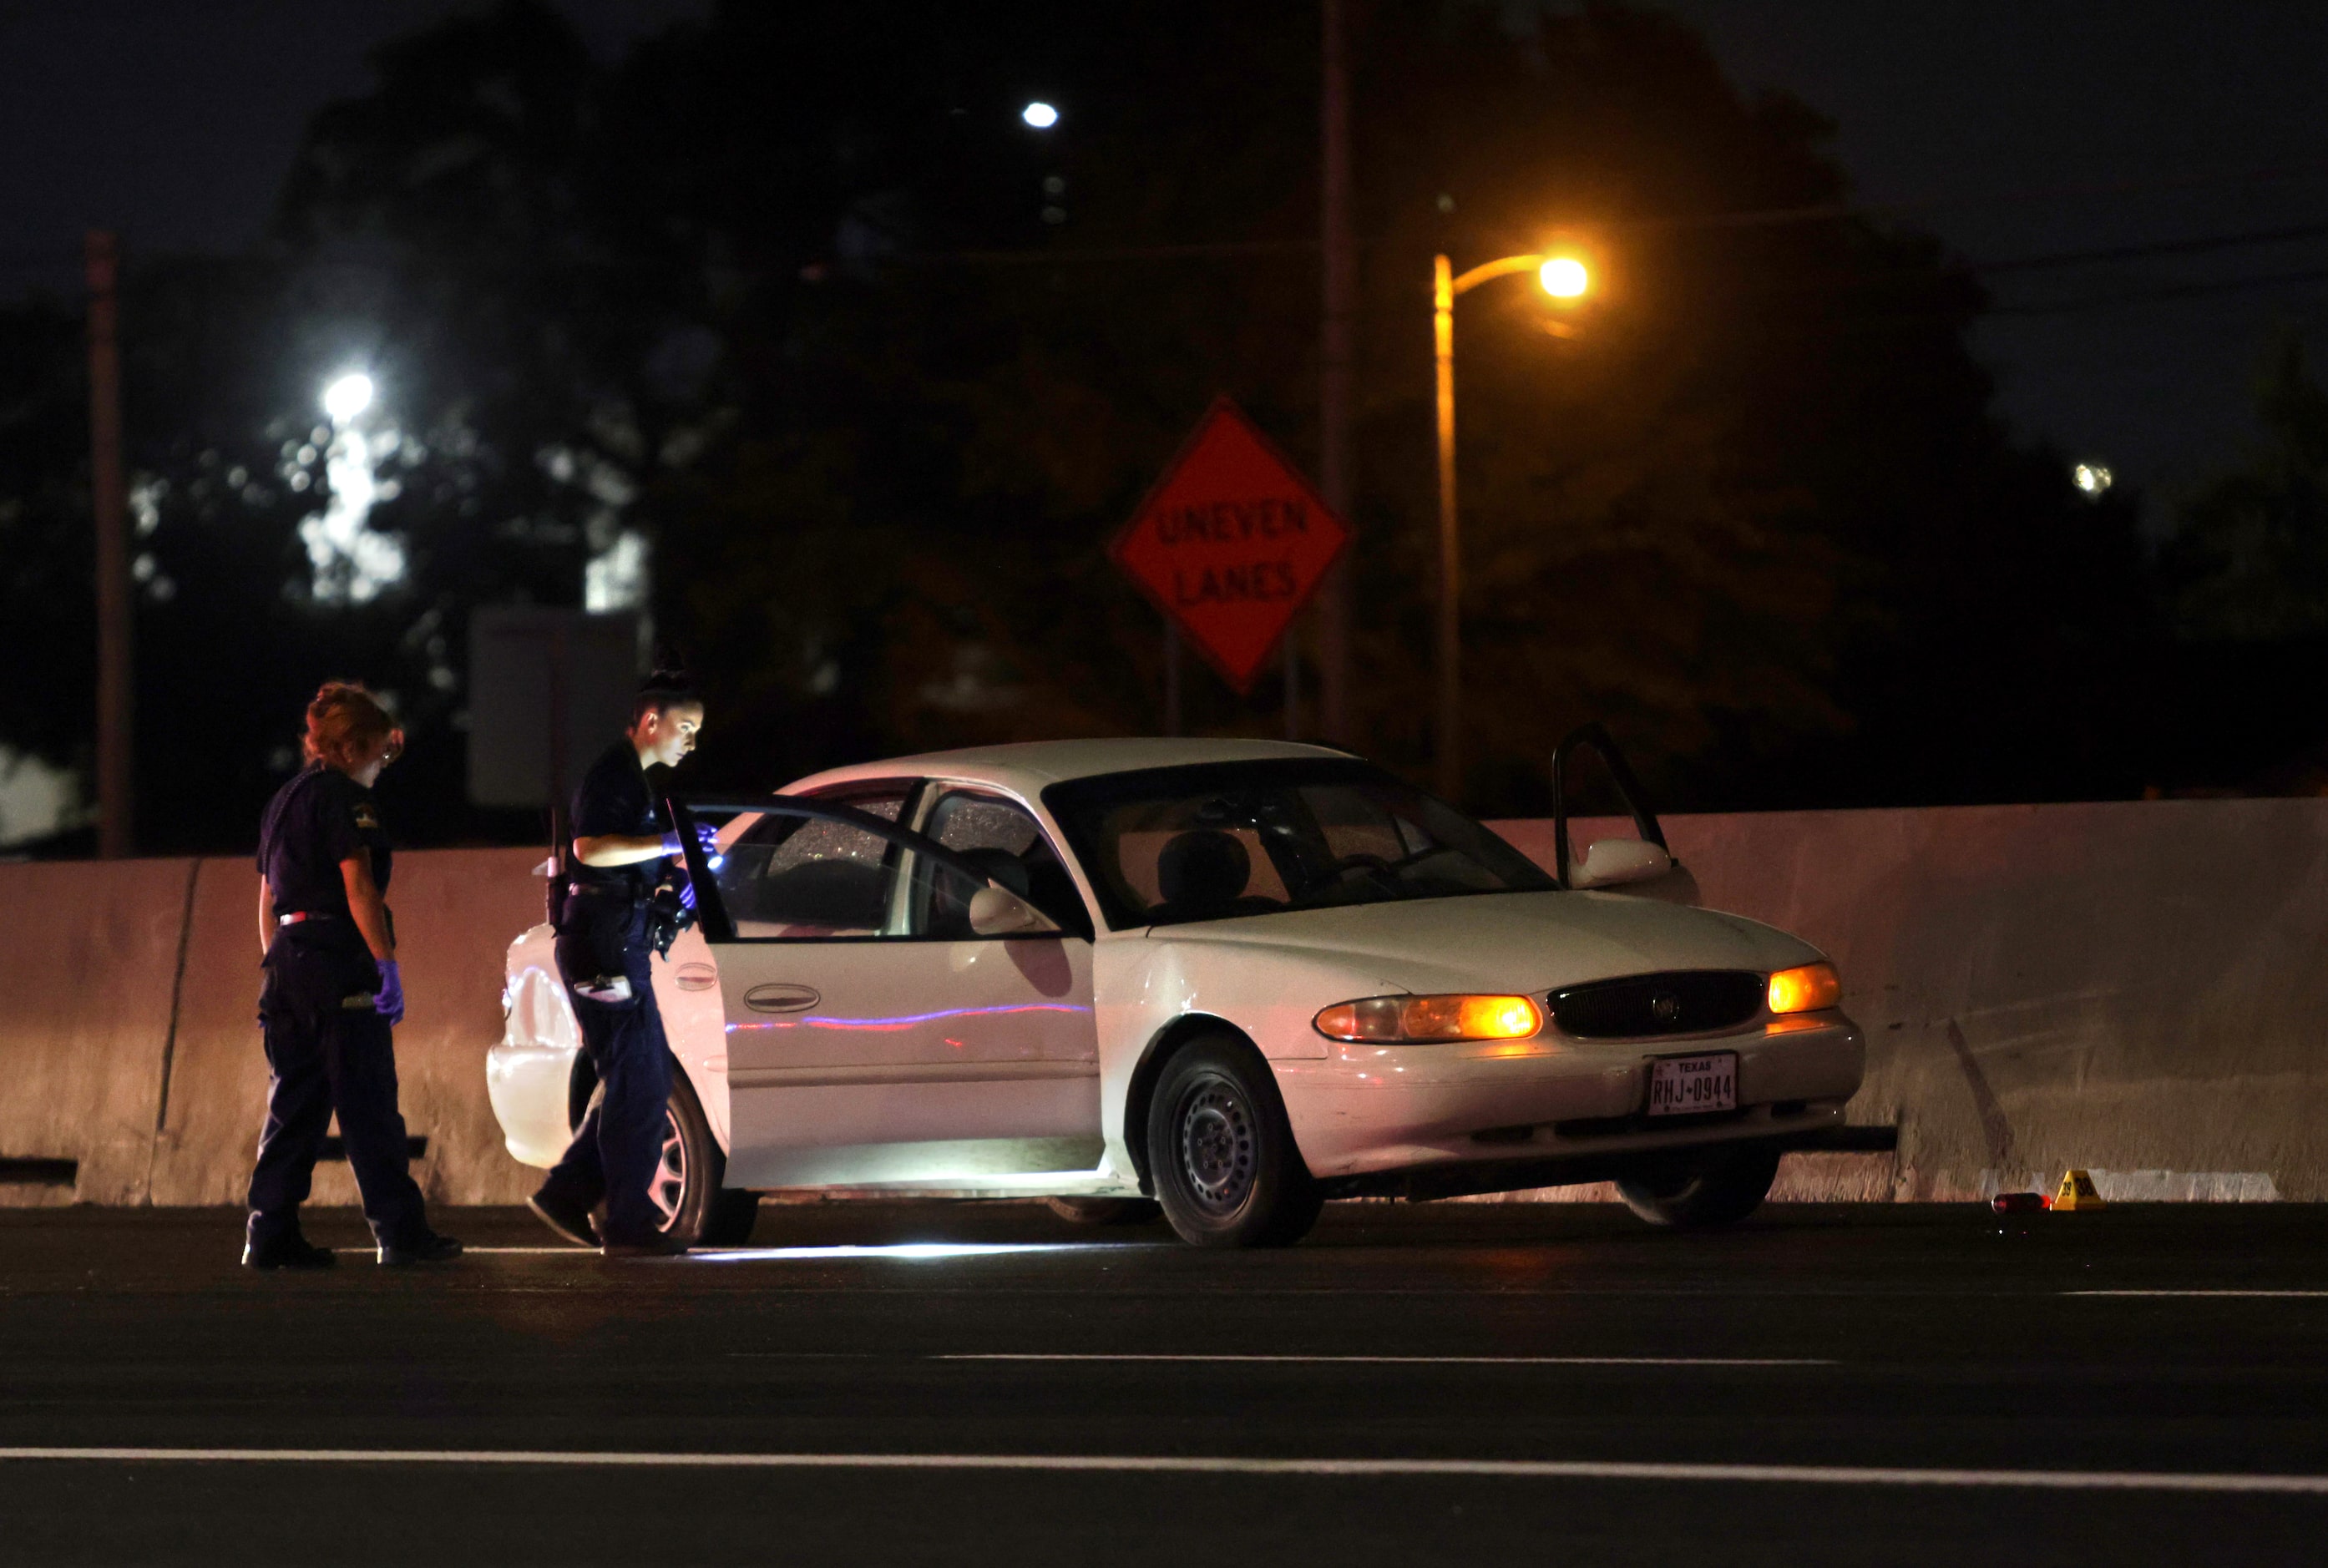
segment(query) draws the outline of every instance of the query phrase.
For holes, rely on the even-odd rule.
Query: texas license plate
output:
[[[1655,1116],[1730,1111],[1737,1109],[1737,1053],[1723,1052],[1700,1056],[1658,1059],[1652,1062],[1647,1115]]]

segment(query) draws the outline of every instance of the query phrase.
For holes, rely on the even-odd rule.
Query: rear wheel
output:
[[[1145,1198],[1092,1197],[1052,1197],[1044,1200],[1051,1211],[1060,1218],[1080,1225],[1118,1226],[1148,1224],[1161,1216],[1161,1206]]]
[[[649,1188],[661,1232],[690,1245],[738,1245],[747,1240],[756,1216],[757,1193],[722,1189],[725,1160],[691,1082],[675,1062],[671,1067],[671,1088],[666,1107],[659,1164]],[[604,1094],[603,1085],[593,1092],[588,1103],[596,1104]],[[604,1209],[601,1204],[597,1216],[604,1234]]]
[[[1222,1247],[1291,1246],[1316,1224],[1323,1200],[1300,1156],[1267,1064],[1249,1044],[1228,1034],[1209,1034],[1190,1041],[1166,1063],[1149,1108],[1147,1147],[1158,1200],[1175,1232],[1192,1244]]]
[[[1761,1204],[1774,1181],[1781,1155],[1774,1150],[1746,1150],[1690,1162],[1660,1163],[1616,1182],[1621,1197],[1635,1214],[1650,1224],[1683,1229],[1713,1229],[1738,1223]]]

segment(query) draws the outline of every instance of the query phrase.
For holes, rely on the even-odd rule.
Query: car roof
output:
[[[986,784],[1031,796],[1049,784],[1068,780],[1167,766],[1269,760],[1346,758],[1350,755],[1327,746],[1272,740],[1230,738],[1115,737],[1000,744],[872,761],[820,772],[787,785],[782,793],[795,795],[859,781],[935,777]]]

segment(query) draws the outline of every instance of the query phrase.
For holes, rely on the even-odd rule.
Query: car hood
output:
[[[1151,928],[1148,939],[1199,949],[1233,948],[1345,965],[1413,992],[1477,990],[1537,992],[1619,975],[1681,969],[1775,970],[1817,959],[1818,952],[1793,936],[1744,917],[1621,895],[1558,891],[1482,895],[1297,911]]]

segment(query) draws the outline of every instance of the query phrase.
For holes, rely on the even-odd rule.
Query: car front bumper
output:
[[[1272,1061],[1298,1144],[1313,1177],[1365,1190],[1401,1186],[1365,1178],[1464,1166],[1434,1185],[1478,1191],[1540,1184],[1522,1168],[1570,1163],[1582,1171],[1661,1150],[1772,1139],[1811,1148],[1844,1122],[1844,1105],[1859,1087],[1864,1065],[1864,1037],[1845,1015],[1831,1012],[1716,1037],[1612,1042],[1573,1041],[1557,1038],[1466,1045],[1338,1046],[1324,1059]],[[1645,1115],[1650,1065],[1657,1058],[1727,1051],[1738,1053],[1739,1110],[1721,1113],[1654,1118]]]

